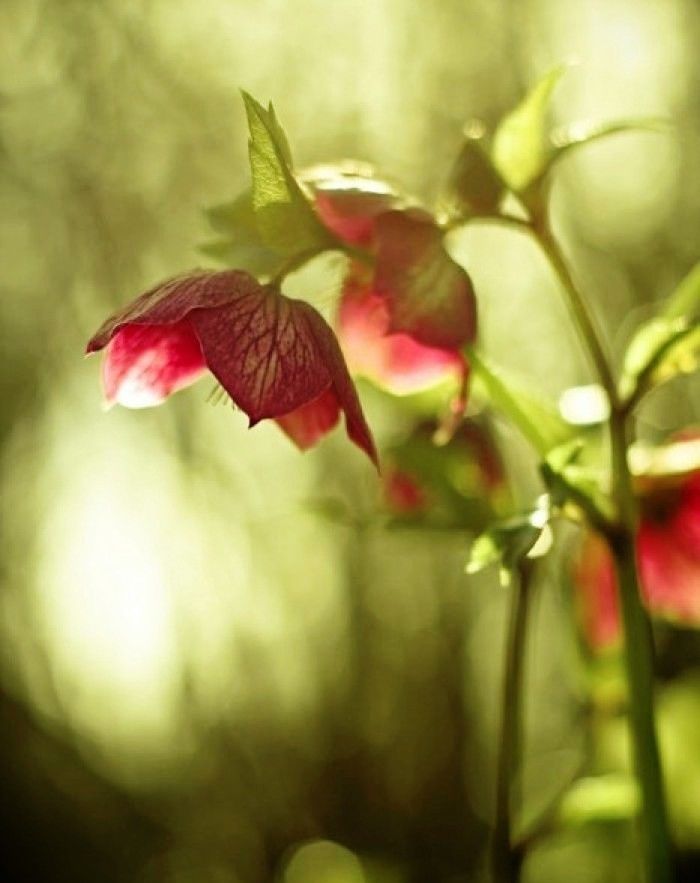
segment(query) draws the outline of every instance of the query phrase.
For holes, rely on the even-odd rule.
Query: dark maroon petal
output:
[[[210,271],[190,271],[156,285],[106,320],[87,345],[86,352],[91,353],[103,348],[119,328],[127,324],[166,325],[178,322],[194,310],[199,309],[219,307],[232,303],[259,290],[260,285],[255,278],[242,271],[224,271],[214,273]]]
[[[376,451],[355,390],[333,331],[317,311],[304,302],[285,297],[274,286],[258,286],[256,291],[232,304],[214,309],[193,310],[190,320],[199,338],[207,365],[233,400],[249,416],[251,427],[262,419],[282,417],[319,397],[325,391],[332,387],[340,408],[345,412],[348,435],[376,463]]]
[[[375,275],[375,291],[386,298],[390,317],[389,332],[405,332],[427,346],[456,349],[473,340],[476,332],[476,304],[471,280],[467,274],[449,255],[442,245],[443,232],[429,215],[417,210],[385,212],[376,220],[377,256]]]
[[[327,389],[318,398],[283,416],[276,418],[276,422],[288,436],[302,451],[311,447],[336,426],[339,418],[340,409],[335,394],[331,389]]]
[[[263,286],[246,272],[225,271],[220,273],[194,272],[162,283],[140,297],[104,323],[87,347],[88,353],[101,349],[122,329],[129,329],[123,341],[148,338],[149,332],[134,330],[146,326],[160,329],[151,337],[161,341],[169,340],[162,330],[183,322],[196,336],[205,363],[234,401],[249,416],[251,426],[263,419],[283,417],[316,400],[326,391],[331,391],[345,415],[348,435],[377,465],[377,457],[372,438],[334,333],[317,311],[305,303],[285,297],[275,286]],[[178,351],[171,353],[173,365],[161,364],[163,377],[177,384],[181,379]]]
[[[103,387],[107,404],[118,403],[128,407],[146,407],[159,404],[170,394],[195,382],[206,369],[203,355],[197,338],[188,321],[184,320],[171,325],[127,325],[119,329],[108,343],[102,368]]]

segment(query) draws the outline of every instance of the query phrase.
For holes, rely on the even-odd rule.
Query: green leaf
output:
[[[471,136],[470,131],[482,132],[472,125],[467,130],[467,136],[450,172],[445,192],[441,200],[441,206],[450,215],[464,216],[493,215],[497,213],[504,190],[503,182],[496,172],[480,137]]]
[[[670,319],[683,317],[690,321],[700,318],[700,262],[698,262],[684,278],[670,297],[663,311],[663,315]]]
[[[266,245],[284,255],[291,255],[333,247],[335,240],[321,223],[313,208],[292,173],[288,142],[271,105],[266,109],[244,91],[243,95],[249,128],[249,154],[252,178],[252,203],[261,237]]]
[[[558,813],[559,820],[563,825],[571,826],[594,822],[610,822],[625,821],[635,817],[639,809],[640,801],[638,786],[632,777],[623,773],[610,773],[610,774],[579,779],[562,798]]]
[[[636,332],[629,344],[625,356],[620,387],[620,396],[629,401],[636,402],[649,390],[679,374],[694,372],[700,365],[700,263],[697,263],[681,282],[665,304],[660,315],[644,323]]]
[[[569,503],[573,503],[586,512],[593,524],[600,527],[612,520],[614,513],[607,491],[609,476],[601,467],[583,462],[585,453],[590,453],[591,443],[578,436],[551,450],[540,465],[540,472],[551,497],[552,506],[565,508]]]
[[[523,191],[544,173],[551,158],[553,149],[547,133],[546,123],[553,91],[565,71],[566,66],[559,66],[547,73],[532,89],[518,106],[502,120],[495,133],[491,156],[495,167],[510,188],[517,192]]]
[[[261,237],[252,203],[251,190],[246,190],[231,202],[211,207],[205,210],[205,214],[212,228],[223,237],[199,246],[201,252],[229,266],[247,270],[255,275],[270,275],[278,268],[282,260],[282,256],[267,246]]]
[[[572,428],[566,424],[550,404],[508,377],[503,371],[489,363],[482,354],[473,349],[469,349],[467,355],[475,379],[479,381],[486,398],[499,410],[512,421],[542,458],[553,448],[572,438],[573,434]]]
[[[547,552],[551,544],[551,534],[549,523],[551,516],[548,495],[542,495],[534,509],[497,522],[476,538],[472,545],[465,569],[467,574],[474,574],[494,564],[499,564],[501,582],[507,584],[513,571],[525,557],[539,557]]]
[[[554,131],[551,136],[552,152],[549,165],[570,153],[574,149],[608,137],[616,134],[640,132],[661,133],[668,131],[668,123],[661,118],[639,118],[596,123],[587,121],[574,123],[560,128]]]
[[[385,212],[376,219],[377,254],[375,268],[375,291],[386,298],[390,319],[389,333],[406,332],[423,344],[448,349],[456,349],[473,340],[476,332],[476,304],[472,283],[466,271],[451,258],[443,246],[443,232],[429,215],[417,210]]]

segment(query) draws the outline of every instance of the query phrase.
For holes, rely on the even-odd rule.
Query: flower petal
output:
[[[365,376],[396,395],[405,395],[429,388],[447,379],[460,380],[465,370],[464,358],[457,351],[425,346],[405,333],[388,334],[389,312],[386,300],[359,279],[351,276],[346,283],[338,313],[338,334],[350,371]]]
[[[134,324],[122,327],[109,342],[102,368],[102,376],[105,399],[108,404],[118,403],[127,407],[140,408],[159,404],[170,394],[195,382],[207,370],[199,343],[188,321],[184,320],[175,324],[163,326]]]
[[[289,413],[280,417],[276,418],[276,422],[289,437],[301,450],[305,450],[313,446],[325,435],[336,426],[339,418],[340,409],[335,394],[331,389],[327,389],[319,397]]]
[[[374,176],[374,169],[351,161],[346,161],[336,165],[323,165],[310,168],[301,173],[301,178],[313,192],[315,208],[325,226],[344,243],[369,248],[373,243],[376,219],[382,213],[396,207],[399,197],[391,185]]]
[[[197,271],[168,281],[150,290],[105,322],[88,344],[88,353],[101,349],[123,329],[139,326],[156,326],[161,329],[156,336],[162,339],[162,329],[186,321],[199,343],[204,362],[238,406],[248,414],[251,426],[265,418],[283,417],[312,402],[331,389],[339,407],[345,413],[348,435],[377,464],[376,450],[358,398],[334,333],[318,312],[306,303],[285,297],[274,285],[263,286],[247,273],[239,271],[209,272]]]
[[[169,325],[179,322],[194,310],[219,307],[259,290],[260,285],[255,278],[243,271],[224,271],[216,273],[199,270],[183,274],[160,283],[147,291],[105,321],[88,343],[86,350],[88,354],[102,349],[120,328],[131,323],[145,325]]]
[[[471,280],[463,268],[453,261],[443,246],[443,232],[429,215],[417,210],[384,212],[376,221],[376,233],[378,245],[375,275],[375,292],[386,298],[389,311],[391,332],[406,332],[425,345],[453,349],[457,349],[474,339],[476,332],[476,303]]]
[[[258,286],[257,290],[238,299],[233,304],[214,310],[197,310],[192,313],[191,321],[199,338],[207,365],[237,405],[249,415],[251,427],[262,419],[282,417],[315,400],[331,387],[339,406],[345,412],[348,435],[377,464],[376,451],[354,387],[334,333],[317,311],[304,302],[288,298],[273,286]]]

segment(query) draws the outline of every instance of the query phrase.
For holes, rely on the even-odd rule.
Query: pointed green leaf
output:
[[[443,246],[443,232],[427,213],[416,210],[386,212],[377,218],[375,229],[377,252],[375,268],[375,291],[386,298],[390,319],[389,333],[405,332],[427,346],[456,349],[473,340],[476,332],[476,304],[472,283],[466,271],[451,258]]]
[[[665,120],[658,118],[640,118],[605,122],[593,122],[587,121],[575,123],[560,128],[552,133],[551,140],[553,149],[550,164],[567,155],[573,150],[577,148],[616,134],[640,132],[655,133],[662,133],[668,131],[668,124]]]
[[[322,224],[292,173],[288,143],[271,105],[267,110],[244,91],[243,95],[249,128],[249,154],[252,178],[252,203],[261,237],[267,246],[285,255],[290,255],[332,247],[335,240]]]
[[[479,381],[483,392],[496,409],[500,411],[513,422],[540,455],[544,457],[548,451],[573,437],[573,429],[566,424],[550,404],[505,375],[503,371],[489,363],[482,353],[469,349],[467,356],[473,370],[475,380]]]
[[[663,311],[664,316],[670,319],[683,317],[690,321],[700,318],[700,263],[699,261],[683,279],[669,298]]]
[[[252,203],[251,190],[246,190],[231,202],[211,207],[205,210],[205,214],[210,224],[221,238],[199,246],[199,250],[204,254],[226,265],[246,270],[256,275],[270,275],[278,268],[283,259],[281,255],[267,246],[261,237]]]
[[[681,282],[666,303],[660,315],[643,324],[634,335],[626,351],[620,387],[621,397],[636,402],[651,388],[670,379],[678,374],[695,372],[700,364],[700,262],[690,272]]]
[[[492,151],[492,158],[495,167],[509,187],[518,192],[524,190],[536,180],[545,170],[552,154],[552,148],[547,131],[547,120],[552,92],[567,68],[560,65],[546,74],[532,89],[518,106],[502,120],[495,133]]]
[[[466,574],[474,574],[493,564],[499,564],[501,569],[501,581],[505,583],[509,582],[509,576],[525,557],[539,557],[547,552],[551,543],[549,523],[551,516],[548,496],[540,497],[534,509],[497,522],[476,538],[472,545],[465,569]]]

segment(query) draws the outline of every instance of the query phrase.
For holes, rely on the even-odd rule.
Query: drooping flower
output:
[[[640,506],[640,522],[636,538],[636,555],[642,595],[651,614],[684,625],[700,625],[700,470],[695,469],[684,474],[665,476],[647,476],[637,481]],[[589,535],[584,542],[575,571],[580,610],[586,635],[592,646],[602,649],[615,643],[620,636],[620,617],[617,593],[617,583],[612,555],[605,541],[597,535]]]
[[[427,214],[413,210],[398,211],[401,201],[390,185],[371,177],[371,170],[344,165],[336,168],[320,167],[307,173],[306,180],[314,192],[315,207],[325,225],[347,245],[364,247],[376,259],[373,271],[357,261],[352,262],[340,300],[337,316],[338,336],[352,374],[361,374],[395,395],[416,393],[450,379],[464,387],[467,368],[460,346],[473,338],[474,322],[473,296],[467,274],[451,260],[441,245],[442,234]],[[408,254],[402,251],[405,241],[409,242]],[[400,272],[404,263],[408,273]],[[426,315],[417,314],[424,307]]]
[[[334,333],[317,311],[307,303],[284,296],[275,285],[263,285],[243,271],[195,271],[158,284],[107,320],[88,343],[87,354],[104,349],[103,384],[107,401],[137,408],[161,403],[170,394],[194,382],[206,371],[211,372],[233,401],[248,415],[251,427],[263,419],[275,419],[288,436],[303,450],[311,446],[334,427],[343,411],[348,435],[376,464],[377,458],[373,440]]]
[[[464,358],[458,351],[426,346],[407,333],[389,333],[390,318],[387,300],[375,291],[363,267],[358,267],[346,280],[338,310],[337,323],[339,339],[351,372],[368,378],[395,395],[406,395],[427,389],[447,380],[463,381],[467,368]]]

